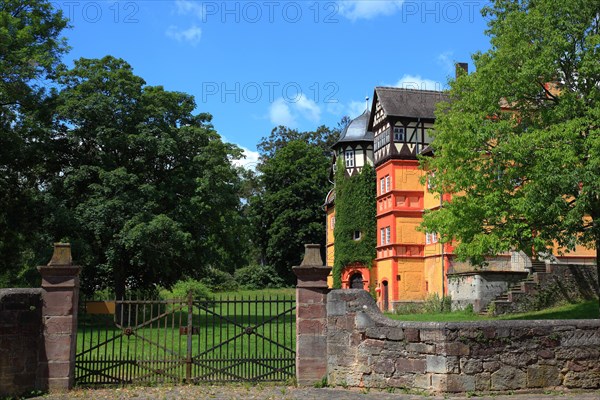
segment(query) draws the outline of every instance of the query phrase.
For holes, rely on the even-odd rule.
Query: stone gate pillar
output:
[[[53,256],[48,265],[37,267],[42,277],[42,293],[43,305],[42,309],[43,327],[43,335],[39,358],[39,387],[44,390],[55,391],[66,391],[73,387],[74,379],[79,291],[79,277],[80,267],[72,265],[71,251],[70,244],[64,243],[55,243]]]
[[[296,376],[298,385],[312,385],[327,375],[327,320],[326,301],[329,290],[327,286],[327,277],[331,271],[330,267],[324,266],[321,257],[319,244],[306,244],[304,258],[300,266],[296,266],[292,269],[297,277],[296,300]]]

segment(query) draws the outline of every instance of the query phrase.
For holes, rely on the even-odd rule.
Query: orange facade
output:
[[[442,249],[436,235],[431,235],[418,231],[426,204],[431,208],[439,206],[439,197],[427,191],[426,184],[420,183],[425,173],[419,169],[419,162],[415,160],[390,159],[377,167],[377,225],[378,235],[377,258],[376,257],[379,303],[381,308],[391,308],[394,303],[403,302],[422,301],[431,293],[443,294]]]

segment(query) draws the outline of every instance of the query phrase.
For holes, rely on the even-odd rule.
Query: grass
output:
[[[549,319],[599,319],[599,305],[597,299],[585,302],[572,304],[568,303],[544,310],[529,312],[530,313],[515,314],[500,316],[496,319],[505,320],[529,320],[536,319],[540,320]]]
[[[189,353],[193,357],[192,376],[199,380],[214,381],[240,380],[247,376],[258,376],[265,380],[285,380],[294,374],[293,363],[295,344],[295,300],[290,295],[290,288],[255,292],[245,291],[218,294],[213,300],[194,303],[192,310],[192,335],[187,335],[189,309],[185,301],[125,304],[123,310],[124,322],[117,325],[115,315],[92,315],[80,314],[77,345],[78,382],[85,382],[89,375],[94,371],[90,379],[100,379],[108,383],[120,380],[156,381],[157,377],[166,381],[180,381],[185,375],[185,361]],[[97,376],[99,370],[103,375]]]
[[[408,321],[437,322],[455,322],[468,321],[491,320],[533,320],[556,319],[596,319],[599,317],[598,300],[593,300],[574,304],[565,304],[543,310],[524,313],[503,315],[495,317],[486,316],[464,311],[460,311],[448,313],[425,313],[421,314],[415,313],[402,315],[390,313],[385,313],[389,318],[397,320]]]
[[[295,297],[296,289],[294,288],[278,288],[274,289],[266,288],[268,289],[256,290],[240,290],[233,292],[218,292],[213,294],[215,299],[238,298],[242,297],[245,299],[268,298],[272,296],[272,297],[277,298],[284,298]]]

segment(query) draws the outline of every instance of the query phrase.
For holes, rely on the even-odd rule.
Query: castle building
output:
[[[427,181],[427,172],[419,168],[418,155],[434,156],[430,146],[435,119],[434,112],[437,103],[446,99],[445,92],[384,87],[375,87],[371,108],[350,122],[333,148],[333,171],[340,156],[345,168],[344,180],[358,175],[367,163],[375,168],[376,178],[376,192],[371,194],[376,200],[376,235],[375,256],[371,265],[364,263],[351,263],[344,265],[341,273],[341,288],[360,288],[373,291],[382,310],[392,310],[395,305],[405,302],[421,302],[431,294],[444,295],[448,293],[448,272],[454,273],[468,270],[471,266],[454,261],[453,248],[450,243],[442,244],[435,232],[421,232],[417,230],[422,221],[425,211],[438,209],[444,201],[451,201],[451,195],[430,192]],[[336,191],[334,186],[325,200],[327,224],[326,247],[327,265],[333,266],[335,262]],[[578,247],[573,253],[555,257],[555,261],[585,263],[594,262],[595,251]],[[490,260],[491,267],[500,270],[515,270],[516,253],[500,255]],[[359,226],[354,232],[354,240],[360,241],[362,232]],[[328,284],[332,287],[334,280],[331,275]],[[519,268],[524,268],[522,261]]]
[[[333,147],[335,164],[337,158],[343,157],[347,179],[357,174],[366,163],[374,165],[376,173],[376,203],[377,237],[375,257],[372,265],[350,264],[341,271],[342,288],[364,288],[375,287],[381,309],[390,309],[395,302],[408,301],[421,301],[430,293],[444,293],[444,269],[451,252],[450,245],[441,246],[435,234],[424,234],[417,231],[425,209],[434,209],[440,206],[440,198],[426,189],[427,185],[420,182],[425,172],[419,169],[417,155],[429,152],[434,119],[435,104],[444,98],[443,92],[383,87],[376,87],[371,108],[352,121],[342,133],[340,139]],[[327,263],[332,266],[335,261],[335,188],[329,192],[325,204],[327,216]]]

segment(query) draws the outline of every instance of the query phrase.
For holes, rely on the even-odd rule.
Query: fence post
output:
[[[191,381],[192,369],[192,345],[193,323],[193,292],[190,290],[187,295],[188,318],[187,321],[187,337],[186,368],[186,377],[185,381],[188,385]]]
[[[291,268],[297,277],[296,300],[296,376],[298,385],[310,385],[327,376],[327,320],[326,301],[329,290],[327,286],[327,278],[332,268],[323,265],[319,244],[306,244],[304,258],[300,266]]]
[[[53,256],[48,265],[37,267],[42,277],[42,293],[43,305],[42,309],[43,331],[42,346],[39,356],[39,387],[44,390],[55,391],[66,391],[73,387],[74,381],[79,291],[79,274],[81,267],[72,265],[71,250],[69,243],[55,243]]]

